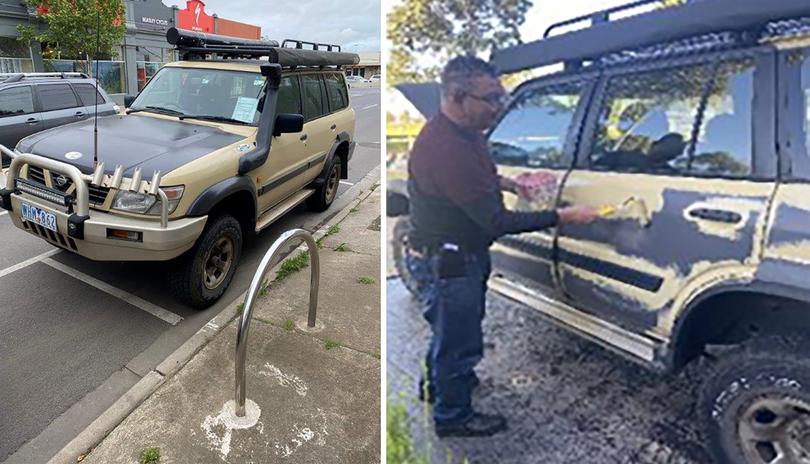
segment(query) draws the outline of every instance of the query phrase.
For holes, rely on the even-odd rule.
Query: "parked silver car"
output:
[[[95,80],[82,73],[17,73],[15,74],[0,74],[0,144],[9,147],[14,147],[22,139],[34,133],[73,122],[84,120],[94,115],[96,101],[92,98],[96,93]],[[98,91],[98,112],[100,116],[112,115],[119,111],[118,107],[99,86]],[[3,157],[3,167],[10,161]]]

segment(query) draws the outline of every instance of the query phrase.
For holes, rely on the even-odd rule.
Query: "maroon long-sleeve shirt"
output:
[[[409,240],[417,246],[436,246],[445,243],[453,243],[467,247],[481,248],[488,247],[494,240],[503,235],[543,229],[556,225],[558,218],[555,211],[532,212],[515,212],[507,210],[503,203],[499,177],[495,165],[490,157],[487,143],[483,134],[459,127],[440,112],[426,124],[415,141],[408,163],[410,208],[412,228]]]

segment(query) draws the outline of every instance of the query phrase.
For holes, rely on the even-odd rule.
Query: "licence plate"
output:
[[[53,231],[57,233],[57,223],[55,214],[50,213],[40,208],[30,205],[26,203],[22,203],[21,208],[22,218],[27,221],[34,223]]]

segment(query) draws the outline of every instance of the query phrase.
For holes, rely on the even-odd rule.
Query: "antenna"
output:
[[[98,167],[98,99],[99,91],[98,93],[99,81],[99,57],[98,57],[100,50],[100,14],[98,2],[96,2],[97,14],[97,28],[96,32],[97,46],[95,57],[95,93],[94,97],[95,105],[94,112],[95,110],[94,119],[94,168]]]

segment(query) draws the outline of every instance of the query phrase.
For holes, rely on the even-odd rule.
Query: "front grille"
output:
[[[96,206],[104,204],[110,192],[110,188],[91,185],[89,185],[89,203]],[[28,179],[46,186],[44,171],[39,167],[28,165]],[[73,185],[72,179],[65,177],[65,181],[63,185],[59,185],[58,178],[62,175],[51,173],[51,184],[53,188],[62,192],[67,192]]]

